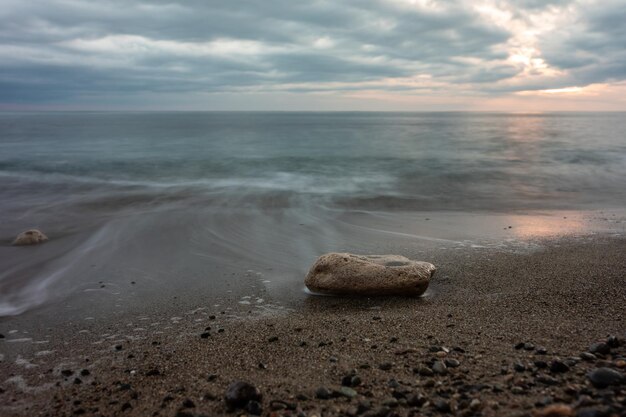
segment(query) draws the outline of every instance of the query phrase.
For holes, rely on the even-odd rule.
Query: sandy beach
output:
[[[572,415],[587,416],[624,415],[626,386],[594,387],[587,374],[597,368],[608,367],[624,375],[626,348],[626,256],[626,240],[622,237],[589,236],[545,241],[543,248],[521,254],[486,248],[472,251],[432,251],[428,256],[439,268],[425,298],[366,298],[308,297],[298,305],[263,313],[239,302],[213,307],[174,300],[138,314],[99,320],[68,320],[52,329],[46,327],[46,320],[4,319],[0,324],[2,352],[0,392],[0,409],[3,416],[68,416],[73,415],[184,416],[250,414],[308,416],[360,415],[375,416],[442,415]],[[224,392],[233,381],[247,381],[261,390],[262,400],[247,410],[230,410],[224,400]],[[610,344],[610,351],[589,356],[590,344],[603,341]]]

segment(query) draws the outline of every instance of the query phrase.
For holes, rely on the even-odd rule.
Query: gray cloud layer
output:
[[[490,19],[470,2],[446,1],[423,7],[400,0],[295,1],[291,0],[168,1],[152,0],[138,1],[40,0],[28,1],[5,0],[0,13],[0,104],[72,103],[85,97],[118,96],[122,103],[125,97],[147,93],[284,92],[327,92],[369,90],[394,91],[446,91],[492,95],[504,92],[625,80],[626,76],[625,30],[626,4],[622,1],[580,4],[568,0],[540,1],[531,0],[500,2],[520,21],[530,20],[531,14],[560,8],[575,14],[577,21],[570,27],[557,28],[539,36],[536,44],[548,66],[562,73],[559,79],[542,77],[526,80],[522,77],[525,69],[508,61],[515,30]]]

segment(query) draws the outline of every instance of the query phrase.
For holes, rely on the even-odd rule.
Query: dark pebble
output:
[[[379,369],[386,371],[391,370],[393,366],[392,363],[387,362],[379,365]]]
[[[190,399],[188,399],[188,398],[184,400],[182,404],[184,406],[182,407],[190,408],[194,408],[195,406],[194,402]]]
[[[588,373],[587,377],[592,384],[597,388],[605,388],[612,385],[620,385],[624,383],[625,378],[623,374],[615,370],[610,368],[602,367],[603,368],[598,368]]]
[[[610,352],[610,347],[606,343],[600,342],[598,343],[594,343],[590,345],[588,350],[590,353],[597,354],[609,354]]]
[[[328,389],[324,387],[321,387],[317,389],[315,393],[316,398],[325,400],[330,398],[331,397],[331,393]]]
[[[210,315],[209,318],[211,320],[215,320],[216,318],[216,316],[214,315]]]
[[[458,360],[449,358],[451,359],[445,359],[445,361],[444,362],[447,367],[452,368],[456,368],[460,366],[460,362]]]
[[[2,334],[0,334],[0,339],[2,339],[6,337]]]
[[[61,373],[63,376],[68,377],[72,375],[73,373],[73,371],[68,369],[64,370],[62,370]]]
[[[130,403],[127,402],[123,404],[121,408],[121,411],[125,411],[131,409],[132,407]]]
[[[351,386],[355,387],[361,385],[362,381],[360,377],[358,376],[353,376],[351,380]]]
[[[534,365],[539,369],[544,369],[548,367],[548,363],[544,361],[540,360],[536,360],[535,362],[534,360]]]
[[[146,376],[156,376],[160,375],[160,371],[157,369],[152,369],[146,373]]]
[[[516,362],[513,366],[514,370],[517,372],[522,372],[526,371],[526,369],[525,365],[519,362]]]
[[[273,336],[269,338],[268,341],[268,342],[272,343],[270,342],[274,342],[278,341],[278,337],[277,336]]]
[[[208,339],[206,338],[210,337],[210,333],[209,332],[205,332],[203,333],[199,336],[203,339]]]
[[[90,371],[86,369],[83,369],[80,373],[81,376],[86,376],[90,375]]]
[[[514,349],[519,350],[521,350],[524,346],[524,342],[521,342],[517,343],[514,347]]]
[[[427,399],[423,394],[417,393],[418,394],[413,394],[408,397],[407,400],[407,404],[412,407],[420,407],[424,404],[426,403]]]
[[[258,416],[262,414],[263,411],[262,406],[258,401],[249,401],[245,409],[249,414]]]
[[[537,347],[536,350],[536,354],[540,355],[544,355],[548,353],[547,349],[543,347]]]
[[[592,353],[588,352],[584,352],[580,354],[581,359],[591,362],[592,361],[594,361],[598,358]]]
[[[352,375],[347,375],[342,378],[341,383],[342,386],[351,386],[352,384]]]
[[[560,382],[557,379],[548,375],[542,374],[538,374],[536,378],[537,381],[543,384],[548,385],[556,385]]]
[[[553,360],[550,364],[550,371],[554,373],[563,373],[568,372],[570,368],[567,364],[560,360]]]
[[[114,349],[118,351],[122,350],[122,346],[121,345],[117,345],[113,348],[116,348]]]
[[[620,341],[618,337],[613,335],[612,335],[608,337],[606,342],[608,346],[612,348],[616,348],[620,346]]]
[[[447,413],[451,411],[451,409],[450,405],[448,401],[442,398],[436,398],[432,400],[432,403],[434,407],[437,411]]]
[[[213,381],[217,379],[218,375],[214,374],[210,374],[207,376],[207,380],[210,382]]]
[[[420,367],[417,371],[418,374],[422,376],[433,376],[434,374],[433,370],[427,367]]]
[[[221,328],[217,330],[218,333],[222,333],[225,331],[223,330],[225,329]]]
[[[232,409],[241,408],[245,407],[250,401],[262,401],[262,395],[259,389],[250,383],[242,381],[236,381],[229,385],[225,393],[224,399],[227,406]]]
[[[73,382],[73,383],[77,385],[82,384],[82,380],[78,378],[75,378]]]

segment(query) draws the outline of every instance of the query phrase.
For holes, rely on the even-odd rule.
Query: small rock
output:
[[[534,365],[539,369],[544,369],[548,367],[549,366],[548,363],[542,360],[536,360],[535,362],[534,360]]]
[[[526,370],[526,366],[519,362],[516,362],[513,366],[514,370],[517,372],[523,372]]]
[[[427,367],[420,367],[417,371],[418,374],[422,376],[434,376],[434,374],[433,370]]]
[[[446,365],[441,361],[435,361],[433,365],[432,366],[432,371],[436,374],[442,375],[446,375],[448,371]]]
[[[391,397],[384,400],[382,403],[383,406],[391,408],[394,408],[398,406],[398,400],[395,398]]]
[[[161,374],[159,370],[157,369],[153,369],[147,372],[146,371],[146,376],[157,376]]]
[[[349,398],[353,398],[357,396],[357,392],[353,389],[349,387],[345,386],[342,386],[339,391],[341,395],[346,397]]]
[[[592,361],[594,361],[598,358],[592,353],[588,352],[584,352],[579,355],[583,360],[591,362]]]
[[[548,352],[546,348],[544,347],[537,347],[536,350],[536,354],[541,355],[546,355]]]
[[[525,350],[530,351],[535,349],[535,346],[531,343],[524,343],[523,348]]]
[[[574,410],[570,406],[563,404],[553,404],[541,409],[535,411],[533,414],[536,417],[574,417]]]
[[[183,404],[183,407],[190,408],[194,408],[195,406],[194,402],[190,399],[188,398],[184,400],[182,404]]]
[[[554,373],[563,373],[568,372],[570,368],[567,364],[562,361],[557,359],[558,360],[553,360],[550,364],[550,371]]]
[[[620,341],[618,337],[613,335],[612,335],[608,337],[606,343],[609,347],[614,348],[616,348],[620,346]]]
[[[446,400],[442,398],[436,398],[432,400],[433,407],[440,412],[447,413],[451,412],[451,410],[450,403]]]
[[[203,339],[208,339],[206,338],[210,337],[210,333],[209,332],[205,332],[203,333],[199,336]]]
[[[609,354],[611,349],[608,344],[601,342],[597,342],[599,343],[594,343],[590,345],[588,350],[590,353],[597,354]]]
[[[39,230],[37,229],[30,229],[19,234],[15,239],[12,244],[14,246],[19,246],[36,245],[44,242],[48,240],[48,237]]]
[[[458,360],[451,358],[447,359],[445,359],[444,364],[449,368],[456,368],[460,366],[460,362]]]
[[[252,415],[256,415],[259,416],[261,415],[263,411],[262,406],[258,401],[249,401],[245,408],[248,413]]]
[[[472,411],[476,411],[482,408],[482,404],[480,400],[476,398],[475,398],[470,402],[469,407]]]
[[[536,380],[541,383],[547,385],[557,385],[559,381],[557,379],[547,375],[543,374],[539,374],[536,376]]]
[[[268,341],[269,342],[271,343],[274,342],[278,341],[278,337],[277,336],[273,336],[269,338]]]
[[[588,373],[587,376],[590,382],[597,388],[605,388],[612,385],[620,385],[624,383],[625,378],[623,374],[617,371],[610,368],[602,367],[594,370]]]
[[[427,402],[427,398],[423,395],[420,393],[416,393],[418,394],[413,394],[408,397],[407,400],[407,404],[412,407],[420,407]]]
[[[315,393],[316,398],[326,400],[326,399],[330,399],[331,395],[331,393],[328,389],[324,387],[321,387],[317,389]]]
[[[379,369],[384,370],[382,371],[387,371],[392,369],[393,365],[392,363],[387,362],[379,365]]]
[[[245,407],[250,401],[255,401],[260,402],[262,399],[262,395],[259,389],[250,383],[242,381],[237,381],[230,384],[225,393],[224,398],[227,406],[232,409],[241,408]]]

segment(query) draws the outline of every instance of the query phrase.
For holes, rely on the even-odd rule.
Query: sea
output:
[[[227,296],[246,282],[260,286],[301,289],[302,277],[317,255],[333,250],[368,253],[393,251],[415,255],[413,249],[428,244],[445,248],[482,246],[488,240],[510,241],[517,230],[526,230],[529,235],[580,228],[580,224],[567,222],[583,213],[595,213],[626,208],[626,113],[559,113],[513,114],[503,113],[289,112],[0,112],[0,316],[16,315],[47,305],[69,306],[76,295],[112,305],[185,292]],[[32,227],[42,230],[51,240],[37,247],[15,247],[10,244],[17,234]],[[563,222],[554,227],[537,224],[542,217]],[[491,226],[499,235],[484,234]]]

